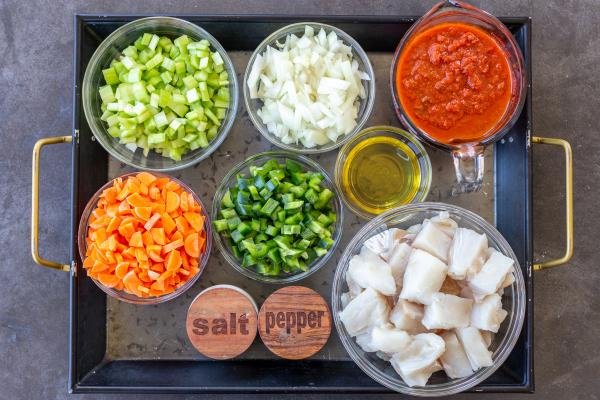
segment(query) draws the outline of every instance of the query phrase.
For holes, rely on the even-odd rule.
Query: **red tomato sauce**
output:
[[[396,66],[396,89],[403,109],[415,125],[435,140],[447,144],[479,141],[490,135],[490,131],[502,118],[511,99],[511,76],[507,56],[498,43],[491,35],[480,28],[462,23],[444,23],[431,28],[415,36],[404,49]]]

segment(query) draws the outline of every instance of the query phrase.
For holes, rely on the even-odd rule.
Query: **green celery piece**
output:
[[[116,99],[112,89],[110,85],[104,85],[106,86],[101,86],[99,89],[99,94],[101,98],[103,103],[107,103],[114,102]]]
[[[225,231],[229,229],[228,227],[227,220],[223,219],[221,220],[219,220],[213,221],[213,225],[217,231],[217,232],[221,232]]]
[[[109,85],[114,85],[120,83],[120,81],[118,77],[118,73],[116,71],[113,67],[109,67],[111,68],[103,69],[102,71],[105,82]]]

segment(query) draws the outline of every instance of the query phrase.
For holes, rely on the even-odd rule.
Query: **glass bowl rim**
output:
[[[390,210],[387,210],[379,214],[373,214],[363,210],[353,204],[347,197],[342,187],[342,178],[343,167],[342,158],[347,156],[353,147],[357,145],[362,137],[373,133],[380,132],[384,133],[388,132],[402,136],[416,147],[418,151],[416,155],[422,154],[425,164],[425,168],[421,172],[424,176],[423,183],[409,204],[419,202],[423,202],[429,193],[431,187],[432,177],[432,167],[430,158],[423,144],[410,132],[404,129],[388,125],[376,125],[363,129],[351,138],[339,151],[335,161],[334,174],[335,182],[339,192],[346,207],[351,210],[354,214],[364,219],[369,220]]]
[[[367,122],[373,110],[376,92],[376,78],[372,64],[366,52],[354,38],[340,28],[324,23],[307,21],[289,24],[271,33],[259,44],[250,57],[244,74],[242,86],[245,108],[255,128],[272,144],[284,150],[302,154],[316,154],[328,152],[336,149],[343,145],[359,132]],[[247,81],[256,57],[265,52],[266,48],[287,35],[308,25],[317,28],[324,28],[327,32],[334,31],[343,42],[351,47],[353,51],[362,61],[368,74],[370,78],[366,93],[366,98],[358,101],[364,101],[366,105],[363,114],[358,116],[356,125],[352,131],[335,141],[324,145],[311,148],[306,148],[301,145],[293,145],[284,143],[269,132],[265,125],[257,115],[257,111],[251,105],[251,101],[260,99],[250,99]]]
[[[180,170],[194,165],[210,156],[222,143],[226,138],[234,124],[239,105],[239,91],[236,71],[234,65],[225,49],[216,38],[207,31],[195,23],[179,18],[164,16],[153,16],[133,20],[121,26],[109,34],[97,47],[86,66],[82,82],[81,97],[82,106],[87,124],[91,131],[95,140],[112,156],[121,162],[141,170],[155,172],[170,172]],[[174,161],[172,166],[157,168],[143,166],[120,154],[112,149],[113,144],[105,136],[109,136],[106,127],[103,122],[97,124],[93,117],[95,113],[89,98],[94,90],[91,80],[94,71],[103,67],[99,62],[102,57],[124,33],[130,33],[143,28],[144,24],[156,23],[158,25],[170,24],[165,28],[180,28],[190,35],[192,31],[197,36],[209,41],[211,46],[221,55],[225,65],[225,69],[232,72],[229,77],[230,85],[230,102],[226,118],[222,123],[215,137],[210,143],[208,147],[197,153],[197,155],[185,162]],[[118,142],[113,145],[125,146]],[[122,53],[122,48],[117,50]],[[142,155],[142,159],[147,157]]]
[[[89,277],[100,289],[108,295],[120,301],[133,304],[142,305],[150,305],[159,304],[174,299],[188,290],[199,279],[207,265],[212,249],[212,228],[211,217],[208,213],[206,208],[196,193],[185,183],[179,179],[163,173],[157,172],[152,172],[152,174],[160,178],[167,178],[177,183],[185,190],[192,195],[195,201],[200,205],[202,214],[205,219],[204,226],[206,233],[206,245],[204,253],[199,257],[198,273],[183,285],[172,292],[161,296],[155,297],[141,298],[136,295],[113,289],[105,286],[95,279]],[[83,263],[87,247],[86,239],[89,226],[89,218],[94,210],[103,191],[113,185],[114,180],[119,178],[123,179],[140,174],[136,171],[123,174],[111,179],[95,192],[87,203],[81,215],[78,226],[77,235],[77,244],[79,256]]]
[[[373,219],[360,229],[350,241],[341,257],[334,275],[331,299],[332,309],[336,330],[344,348],[360,369],[377,382],[388,388],[400,393],[417,396],[444,396],[465,391],[481,383],[495,372],[507,359],[519,338],[523,326],[527,299],[523,273],[519,261],[511,247],[503,236],[496,228],[480,216],[469,210],[450,204],[438,202],[424,202],[405,205],[388,211]],[[360,354],[356,347],[355,341],[346,331],[340,319],[339,314],[342,310],[340,296],[345,280],[345,273],[350,257],[354,255],[361,239],[366,235],[382,226],[386,226],[386,219],[414,213],[448,211],[457,215],[475,225],[488,236],[492,238],[503,254],[512,258],[514,262],[514,269],[515,281],[512,285],[513,293],[511,311],[504,322],[509,324],[505,334],[492,356],[493,360],[493,366],[482,368],[465,378],[455,379],[448,378],[448,382],[432,386],[418,386],[414,387],[400,386],[393,382],[370,361]]]
[[[223,194],[231,187],[227,184],[236,175],[241,172],[248,169],[251,163],[262,158],[288,158],[301,163],[316,172],[320,172],[324,178],[324,182],[326,182],[334,194],[333,198],[334,208],[337,208],[337,218],[333,235],[334,242],[332,246],[325,255],[315,260],[310,268],[303,272],[296,274],[283,277],[282,278],[262,275],[241,266],[241,264],[233,255],[219,233],[214,229],[212,230],[214,242],[225,260],[237,271],[243,275],[256,281],[273,284],[287,284],[301,280],[311,275],[323,267],[333,255],[342,238],[343,232],[343,204],[334,182],[329,176],[326,170],[316,162],[305,155],[282,150],[271,150],[255,154],[234,165],[222,179],[214,194],[212,206],[211,217],[215,221],[221,208],[220,204]]]

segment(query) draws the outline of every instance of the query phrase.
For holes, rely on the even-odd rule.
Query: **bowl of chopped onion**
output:
[[[366,53],[352,37],[337,27],[315,22],[302,22],[286,26],[274,32],[259,45],[251,57],[244,75],[243,91],[246,108],[252,122],[265,138],[275,145],[287,150],[302,153],[322,153],[338,148],[361,130],[372,112],[375,95],[375,79],[372,65]]]
[[[233,124],[238,104],[237,78],[233,65],[225,50],[215,38],[199,26],[181,19],[166,17],[150,17],[136,20],[124,25],[113,32],[99,45],[87,65],[82,86],[82,98],[84,114],[95,139],[114,157],[122,162],[140,169],[158,171],[172,171],[188,167],[206,158],[222,143]]]

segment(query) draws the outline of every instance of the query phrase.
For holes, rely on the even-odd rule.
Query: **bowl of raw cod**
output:
[[[315,22],[304,22],[288,25],[274,32],[261,43],[250,58],[244,77],[243,86],[244,100],[250,119],[264,137],[277,146],[286,150],[303,153],[315,153],[326,152],[339,147],[361,130],[372,112],[375,95],[375,77],[371,63],[366,53],[352,37],[337,27]]]
[[[82,88],[82,103],[87,122],[96,140],[114,157],[124,163],[143,170],[170,171],[186,168],[208,157],[224,140],[233,124],[238,104],[237,79],[233,65],[225,50],[215,38],[196,24],[180,19],[168,17],[148,17],[127,23],[110,34],[97,48],[86,67]]]
[[[365,225],[349,243],[339,263],[334,277],[332,304],[336,328],[346,350],[361,369],[379,383],[397,392],[420,396],[443,396],[465,391],[477,385],[493,374],[509,356],[520,334],[524,319],[526,299],[523,275],[516,256],[502,235],[480,216],[454,205],[427,202],[403,206],[386,212]]]

